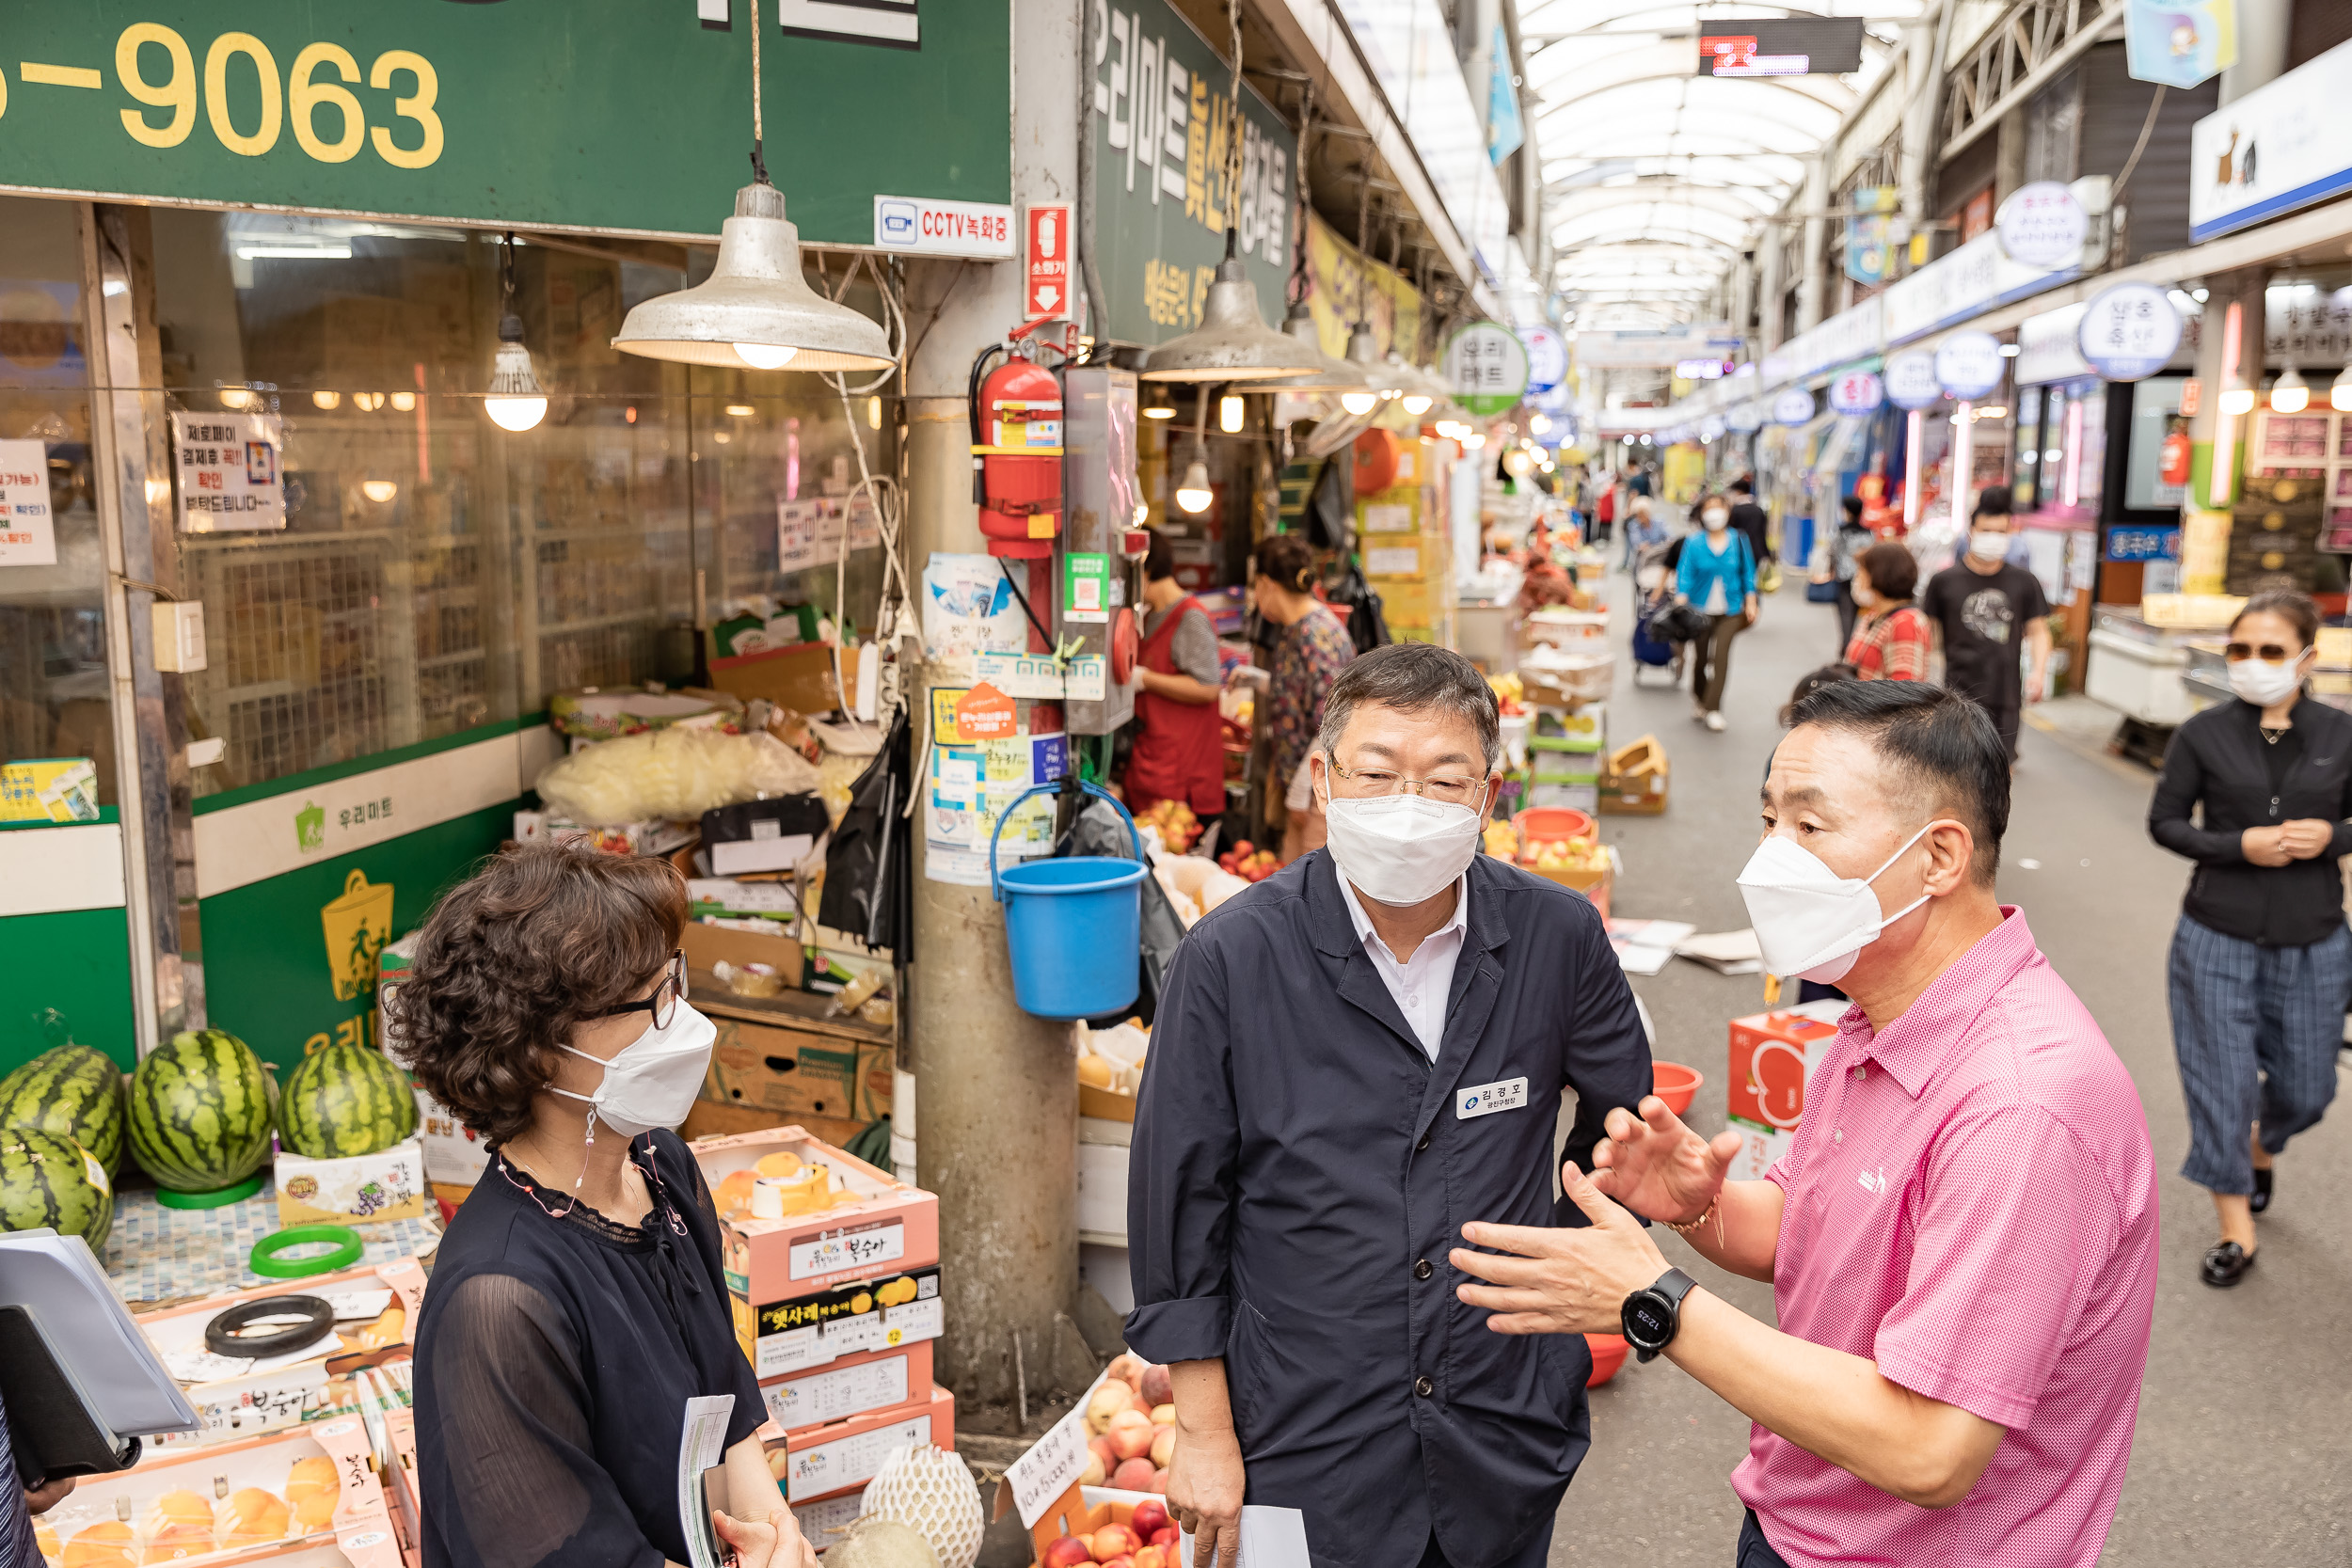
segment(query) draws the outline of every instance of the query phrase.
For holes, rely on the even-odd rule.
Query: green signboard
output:
[[[0,187],[595,230],[713,236],[750,173],[752,9],[762,15],[766,164],[806,240],[873,245],[875,195],[1003,203],[1010,201],[1010,14],[1004,0],[924,7],[916,40],[785,32],[770,0],[500,0],[320,4],[317,0],[79,0],[72,5],[13,5],[0,71]]]
[[[1275,111],[1245,83],[1238,130],[1232,110],[1230,66],[1166,0],[1115,1],[1095,24],[1104,31],[1093,82],[1097,261],[1110,317],[1102,334],[1120,342],[1152,344],[1196,327],[1230,220],[1268,325],[1282,319],[1295,243],[1296,136]],[[1241,138],[1239,176],[1235,178],[1232,152],[1235,135]]]

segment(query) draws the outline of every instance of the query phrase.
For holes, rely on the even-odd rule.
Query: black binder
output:
[[[133,1466],[141,1455],[141,1438],[114,1433],[84,1398],[28,1311],[18,1306],[0,1306],[0,1402],[4,1402],[10,1438],[25,1485],[37,1485],[48,1480],[119,1471]]]

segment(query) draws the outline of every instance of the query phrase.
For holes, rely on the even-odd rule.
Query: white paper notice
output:
[[[284,440],[282,420],[271,414],[174,412],[171,417],[181,528],[187,533],[276,530],[286,527],[282,462]]]
[[[1079,1481],[1089,1458],[1085,1413],[1094,1389],[1102,1386],[1107,1371],[1088,1391],[1088,1395],[1027,1450],[1007,1467],[1004,1477],[1013,1489],[1014,1502],[1025,1528],[1032,1528],[1051,1505]]]
[[[1311,1568],[1301,1510],[1246,1504],[1241,1511],[1238,1561],[1248,1568]],[[1194,1539],[1187,1533],[1180,1536],[1183,1568],[1192,1568],[1194,1560]]]
[[[687,1399],[678,1460],[677,1493],[682,1530],[689,1546],[693,1568],[719,1568],[721,1554],[705,1499],[704,1473],[723,1462],[726,1431],[731,1419],[735,1397],[729,1394]]]
[[[35,439],[0,441],[0,566],[54,566],[56,559],[45,442]]]

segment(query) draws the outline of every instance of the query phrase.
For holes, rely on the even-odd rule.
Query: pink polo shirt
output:
[[[1937,1512],[1897,1499],[1756,1425],[1732,1484],[1790,1564],[1990,1565],[1994,1568],[2090,1568],[2099,1557],[2124,1477],[2149,1346],[2156,1268],[2158,1208],[2151,1144],[2136,1087],[2091,1017],[2038,950],[2022,913],[2004,906],[2004,920],[1940,977],[1881,1036],[1855,1006],[1811,1082],[1793,1148],[1767,1175],[1786,1190],[1773,1277],[1779,1327],[1803,1339],[1873,1360],[1889,1380],[2009,1429],[1989,1466],[1963,1502]]]

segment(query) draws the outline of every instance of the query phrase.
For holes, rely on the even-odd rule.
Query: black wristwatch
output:
[[[1647,1363],[1669,1346],[1678,1330],[1680,1303],[1696,1283],[1678,1269],[1669,1268],[1654,1284],[1627,1297],[1620,1313],[1624,1337],[1634,1347],[1639,1361]]]

